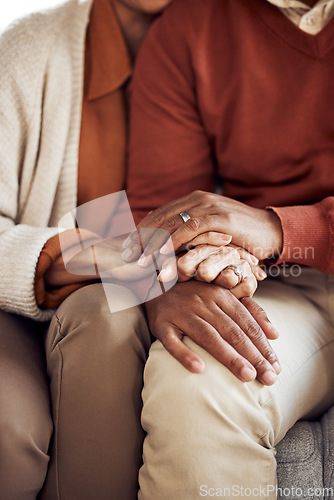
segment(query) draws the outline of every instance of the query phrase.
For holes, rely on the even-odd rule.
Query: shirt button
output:
[[[311,16],[310,16],[305,19],[307,23],[313,26],[317,21],[317,17],[313,15]]]

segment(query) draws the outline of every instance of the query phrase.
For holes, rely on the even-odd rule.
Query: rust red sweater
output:
[[[225,195],[258,208],[273,207],[283,223],[284,244],[280,261],[298,262],[334,274],[334,18],[317,36],[306,34],[293,24],[274,6],[265,0],[176,0],[153,27],[142,47],[134,77],[128,194],[131,205],[138,220],[150,210],[196,189],[213,190],[215,174],[219,178]]]

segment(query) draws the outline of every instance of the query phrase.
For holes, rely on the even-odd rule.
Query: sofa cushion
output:
[[[296,423],[277,447],[278,500],[313,499],[333,499],[334,495],[334,406],[318,421],[301,421]]]

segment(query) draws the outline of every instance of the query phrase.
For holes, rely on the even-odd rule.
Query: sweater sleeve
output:
[[[80,280],[80,282],[76,276],[72,275],[73,282],[59,287],[48,288],[45,281],[45,275],[52,265],[62,254],[62,250],[58,235],[55,235],[47,241],[41,252],[37,265],[35,276],[35,295],[38,306],[44,309],[55,309],[59,307],[61,303],[75,291],[93,282],[88,279],[84,281]]]
[[[334,273],[334,197],[329,197],[316,204],[304,206],[280,207],[268,207],[276,213],[280,219],[283,231],[283,247],[277,263],[288,262],[306,265],[327,273]]]
[[[133,81],[130,135],[129,168],[127,192],[136,223],[149,212],[172,200],[183,196],[197,189],[212,191],[213,187],[214,169],[210,143],[200,117],[196,96],[196,89],[189,46],[195,44],[189,10],[186,2],[178,2],[178,11],[174,13],[174,3],[169,7],[158,21],[153,25],[142,46],[137,61]],[[182,18],[182,23],[174,21]]]
[[[36,303],[34,287],[36,265],[41,251],[47,240],[59,232],[57,228],[35,227],[25,224],[20,224],[24,210],[24,198],[28,193],[23,193],[21,184],[26,156],[30,153],[27,149],[27,140],[32,108],[34,104],[32,88],[33,83],[32,70],[27,70],[27,49],[23,50],[24,43],[29,47],[29,37],[24,35],[15,27],[3,34],[0,40],[0,62],[1,66],[0,79],[0,201],[0,254],[1,258],[0,275],[0,308],[6,311],[29,317],[41,321],[49,320],[52,314],[53,310],[41,310]]]

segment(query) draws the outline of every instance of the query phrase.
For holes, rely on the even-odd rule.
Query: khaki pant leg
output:
[[[44,353],[39,338],[39,331],[42,325],[22,317],[0,311],[0,500],[34,500],[42,486],[46,476],[49,459],[48,449],[52,432],[52,425],[49,393],[45,365]]]
[[[140,416],[142,405],[141,397],[143,370],[150,343],[150,336],[142,309],[137,307],[110,314],[103,286],[98,284],[86,287],[74,293],[60,306],[51,323],[46,339],[47,367],[51,382],[51,393],[55,431],[47,480],[41,498],[51,500],[55,499],[68,500],[133,500],[137,497],[138,485],[138,473],[142,460],[142,444],[144,433],[140,424]],[[118,286],[110,285],[108,294],[121,303],[127,298],[130,292]]]
[[[334,402],[334,330],[331,315],[334,285],[326,275],[308,270],[301,277],[266,281],[261,286],[256,298],[268,313],[280,333],[280,338],[273,343],[282,365],[282,372],[273,386],[267,387],[258,382],[242,383],[230,371],[185,336],[184,341],[205,360],[206,368],[202,374],[192,374],[185,369],[156,341],[151,347],[144,378],[142,424],[147,433],[144,443],[144,463],[139,476],[140,485],[139,500],[193,500],[205,497],[233,498],[239,497],[276,499],[276,473],[275,446],[297,419],[319,413]]]

